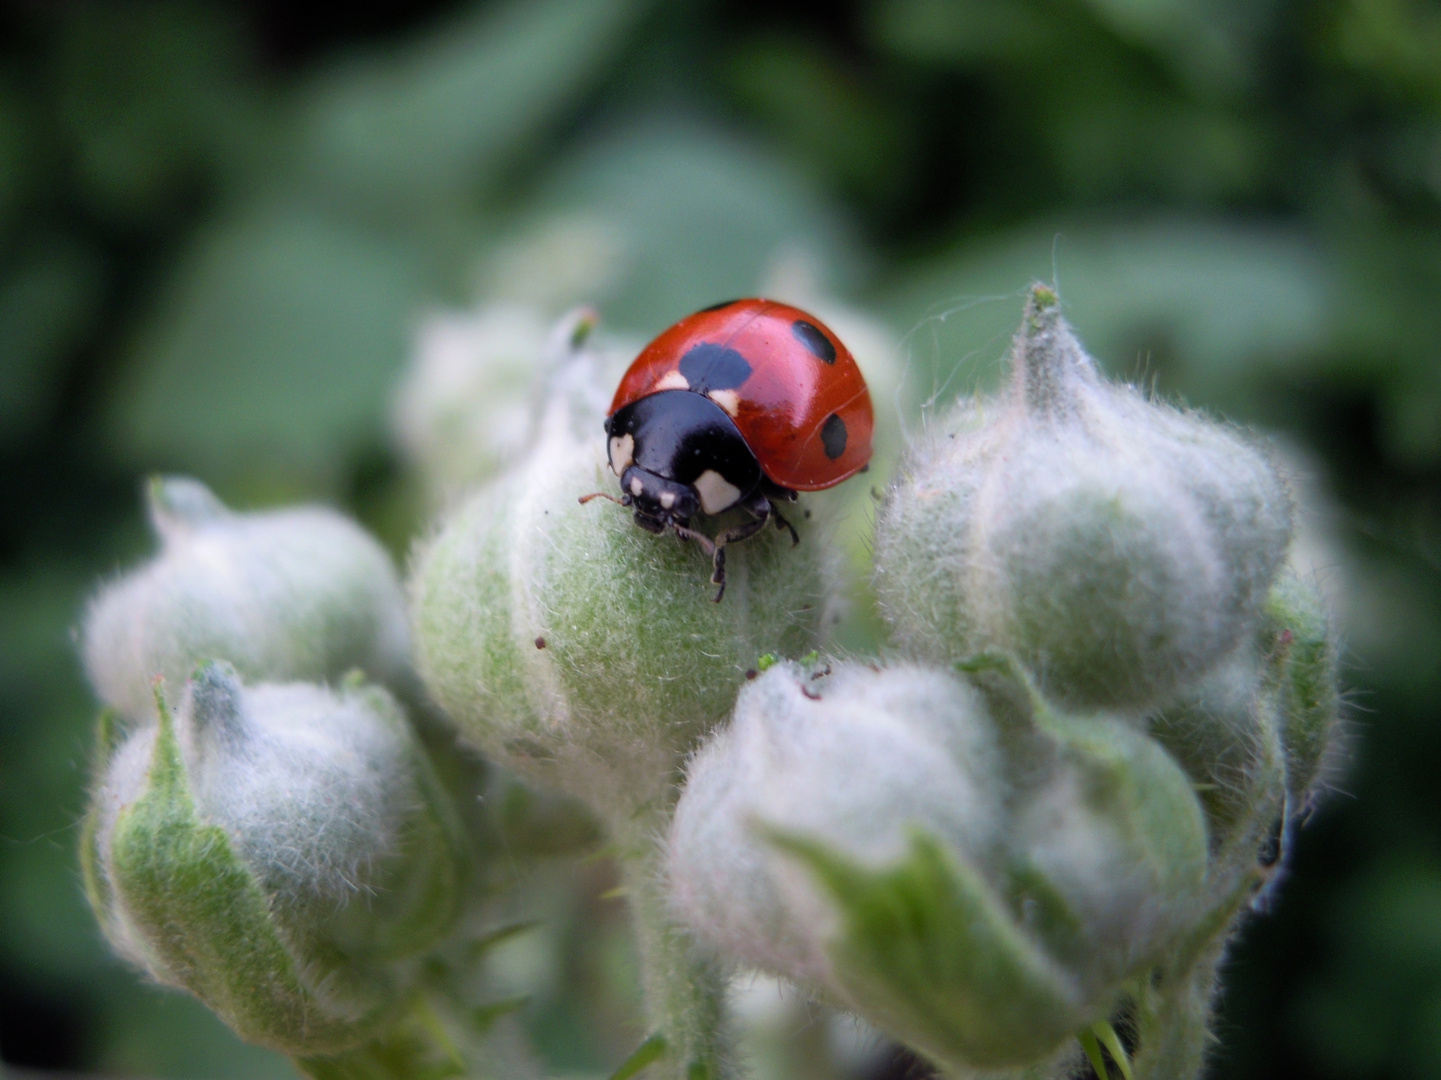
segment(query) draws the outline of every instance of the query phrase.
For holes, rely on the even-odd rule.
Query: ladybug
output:
[[[711,553],[717,602],[725,595],[725,546],[755,534],[771,519],[798,543],[796,529],[778,512],[776,503],[795,501],[797,492],[828,489],[867,467],[872,451],[873,409],[866,383],[851,353],[819,319],[795,307],[754,297],[713,305],[680,320],[643,349],[622,378],[605,423],[610,468],[619,479],[623,497],[603,496],[633,509],[635,524],[657,535],[669,530]],[[711,537],[691,528],[696,515],[714,517],[736,508],[748,519]]]

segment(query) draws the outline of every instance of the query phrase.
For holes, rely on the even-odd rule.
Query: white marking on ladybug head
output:
[[[630,432],[618,437],[611,437],[609,441],[609,460],[611,469],[617,477],[621,476],[625,469],[633,463],[634,439]]]
[[[675,389],[682,390],[690,389],[689,383],[685,376],[677,369],[667,373],[654,384],[654,391],[671,390]]]
[[[659,501],[661,506],[665,509],[671,509],[674,505],[676,497],[675,492],[668,490],[660,492]]]
[[[641,478],[637,476],[633,476],[630,484],[631,494],[639,498],[643,490],[643,484]]]
[[[739,404],[739,395],[735,389],[711,390],[707,396],[718,405],[734,419],[738,414]]]
[[[699,495],[702,509],[706,513],[712,515],[719,513],[734,505],[740,497],[740,490],[714,470],[706,470],[695,480],[693,485]]]

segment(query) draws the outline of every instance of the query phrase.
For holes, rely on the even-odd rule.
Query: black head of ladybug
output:
[[[755,496],[763,478],[761,468],[733,421],[721,407],[707,397],[684,390],[666,390],[643,397],[615,413],[606,422],[610,468],[620,479],[623,502],[633,508],[636,524],[657,534],[677,525],[685,529],[698,513],[715,516]]]

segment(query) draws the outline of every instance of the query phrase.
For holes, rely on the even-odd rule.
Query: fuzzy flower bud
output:
[[[1011,384],[998,398],[963,407],[929,443],[914,450],[876,523],[876,586],[897,644],[914,656],[950,663],[995,648],[1019,657],[1050,696],[1074,706],[1141,709],[1158,704],[1223,658],[1254,628],[1289,543],[1289,495],[1267,457],[1233,431],[1145,399],[1133,389],[1104,382],[1060,315],[1056,293],[1038,284],[1033,289],[1011,356]]]
[[[394,701],[385,691],[351,681],[338,691],[303,683],[244,685],[231,665],[213,661],[198,667],[173,718],[157,688],[158,720],[124,732],[102,721],[100,774],[82,837],[82,862],[89,898],[115,950],[157,980],[194,993],[246,1040],[296,1055],[332,1054],[368,1039],[404,1004],[408,959],[436,942],[457,915],[466,860],[463,835],[427,759]]]
[[[742,691],[731,726],[716,733],[691,762],[670,838],[668,869],[675,910],[704,946],[722,956],[798,981],[949,1067],[999,1069],[1050,1059],[1080,1030],[1107,1017],[1125,980],[1152,964],[1185,927],[1207,867],[1204,824],[1188,780],[1160,747],[1130,725],[1108,718],[1053,715],[1025,684],[1003,669],[973,682],[927,668],[839,666],[825,678],[782,664]]]
[[[549,325],[537,309],[517,303],[488,305],[468,314],[431,314],[419,328],[413,360],[396,394],[392,424],[400,449],[442,502],[491,476],[525,449],[533,433],[536,391]]]
[[[1259,859],[1272,840],[1285,809],[1284,754],[1281,743],[1277,695],[1262,677],[1262,664],[1255,648],[1243,648],[1181,694],[1149,722],[1149,732],[1171,753],[1191,779],[1206,815],[1213,865],[1207,887],[1213,901],[1222,905],[1246,877],[1254,877]]]
[[[1294,812],[1304,809],[1323,777],[1337,743],[1341,697],[1339,687],[1339,649],[1324,597],[1316,586],[1289,572],[1282,576],[1267,599],[1261,642],[1278,698],[1281,740],[1285,754],[1286,788]]]
[[[619,490],[607,464],[602,425],[605,394],[592,392],[602,369],[580,354],[555,380],[535,448],[457,509],[415,558],[411,586],[418,661],[425,684],[469,738],[489,755],[529,778],[581,797],[607,814],[624,816],[663,795],[674,782],[686,754],[729,712],[745,672],[761,654],[799,655],[814,647],[825,600],[824,547],[801,513],[790,514],[801,536],[799,545],[772,528],[730,548],[724,602],[713,603],[709,556],[695,545],[637,529],[628,511],[600,499],[581,506],[579,496]]]
[[[162,550],[152,561],[103,587],[89,605],[81,634],[85,666],[100,700],[131,722],[154,717],[153,679],[161,676],[170,686],[181,687],[197,662],[215,657],[230,661],[245,679],[260,681],[334,681],[354,668],[401,691],[411,683],[403,596],[392,563],[383,548],[350,520],[327,508],[309,507],[252,513],[232,513],[198,480],[170,477],[153,479],[147,491],[151,521]]]
[[[1292,819],[1305,812],[1336,743],[1339,703],[1336,663],[1337,650],[1320,593],[1288,569],[1266,599],[1265,618],[1254,637],[1148,721],[1149,732],[1169,750],[1192,779],[1207,817],[1213,863],[1207,890],[1216,904],[1225,904],[1237,889],[1264,879],[1286,857]]]

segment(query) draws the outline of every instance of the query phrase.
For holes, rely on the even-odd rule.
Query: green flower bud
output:
[[[1276,693],[1262,679],[1261,662],[1254,649],[1243,649],[1187,690],[1148,723],[1150,732],[1173,755],[1191,779],[1206,815],[1213,865],[1210,886],[1218,901],[1236,885],[1239,876],[1254,871],[1260,849],[1270,841],[1284,808],[1284,756],[1280,738]]]
[[[1035,285],[1011,354],[1012,382],[998,399],[964,405],[930,441],[912,451],[879,516],[876,539],[876,587],[896,643],[913,656],[949,663],[994,648],[1019,656],[1050,696],[1074,706],[1142,709],[1159,703],[1224,657],[1252,630],[1288,546],[1291,507],[1285,486],[1265,455],[1226,428],[1147,400],[1134,390],[1104,382],[1060,315],[1055,292]]]
[[[1278,695],[1281,739],[1285,753],[1286,787],[1294,812],[1304,808],[1324,775],[1329,754],[1338,744],[1340,700],[1337,645],[1324,597],[1316,587],[1290,572],[1282,576],[1268,597],[1261,639],[1270,676]]]
[[[549,323],[533,307],[511,303],[486,306],[464,314],[431,315],[422,323],[409,369],[396,392],[392,421],[396,439],[403,455],[420,471],[438,498],[444,500],[489,477],[525,450],[533,436],[538,376],[542,371]]]
[[[81,844],[88,895],[115,950],[159,981],[194,993],[247,1040],[295,1055],[332,1054],[367,1040],[404,1005],[413,957],[438,941],[458,914],[466,861],[463,834],[425,756],[395,702],[385,691],[350,682],[338,691],[301,683],[243,686],[233,666],[215,661],[198,668],[173,719],[157,689],[159,719],[120,736],[102,723],[103,765]]]
[[[357,667],[373,679],[403,690],[412,682],[403,596],[387,552],[354,523],[328,508],[308,507],[253,513],[232,513],[199,481],[174,477],[153,479],[148,490],[150,516],[162,550],[152,561],[103,587],[89,605],[81,634],[86,670],[100,699],[132,723],[154,716],[153,678],[181,687],[197,662],[212,658],[228,659],[245,678],[258,681],[335,680]]]
[[[1130,725],[1109,718],[1053,715],[1025,685],[1003,675],[972,683],[935,670],[903,666],[882,670],[841,665],[820,680],[795,665],[778,665],[741,693],[732,725],[717,732],[693,759],[671,833],[667,866],[676,914],[711,952],[800,982],[951,1068],[1007,1069],[1051,1059],[1084,1027],[1106,1018],[1128,979],[1149,967],[1186,928],[1206,872],[1205,829],[1188,780],[1159,746]]]
[[[546,395],[577,390],[556,385],[557,372],[591,367],[601,375],[578,382],[582,389],[595,392],[596,400],[584,403],[585,409],[604,409],[610,402],[601,387],[614,385],[636,349],[626,342],[597,341],[595,311],[579,307],[553,323],[535,306],[514,301],[487,305],[462,315],[434,315],[422,326],[411,365],[396,392],[391,424],[401,452],[422,477],[435,505],[450,505],[527,453],[539,436],[541,412]]]
[[[492,757],[527,777],[583,798],[607,814],[626,815],[669,791],[687,753],[728,714],[747,670],[766,651],[796,656],[814,647],[826,600],[825,548],[800,512],[789,514],[802,537],[797,547],[773,528],[730,548],[724,602],[714,603],[710,558],[698,546],[636,528],[629,512],[601,499],[581,506],[579,496],[615,490],[602,439],[603,398],[587,391],[596,382],[593,366],[562,371],[535,449],[459,508],[415,558],[410,589],[420,671],[428,687],[470,740]],[[697,527],[708,532],[721,526],[702,519]]]

